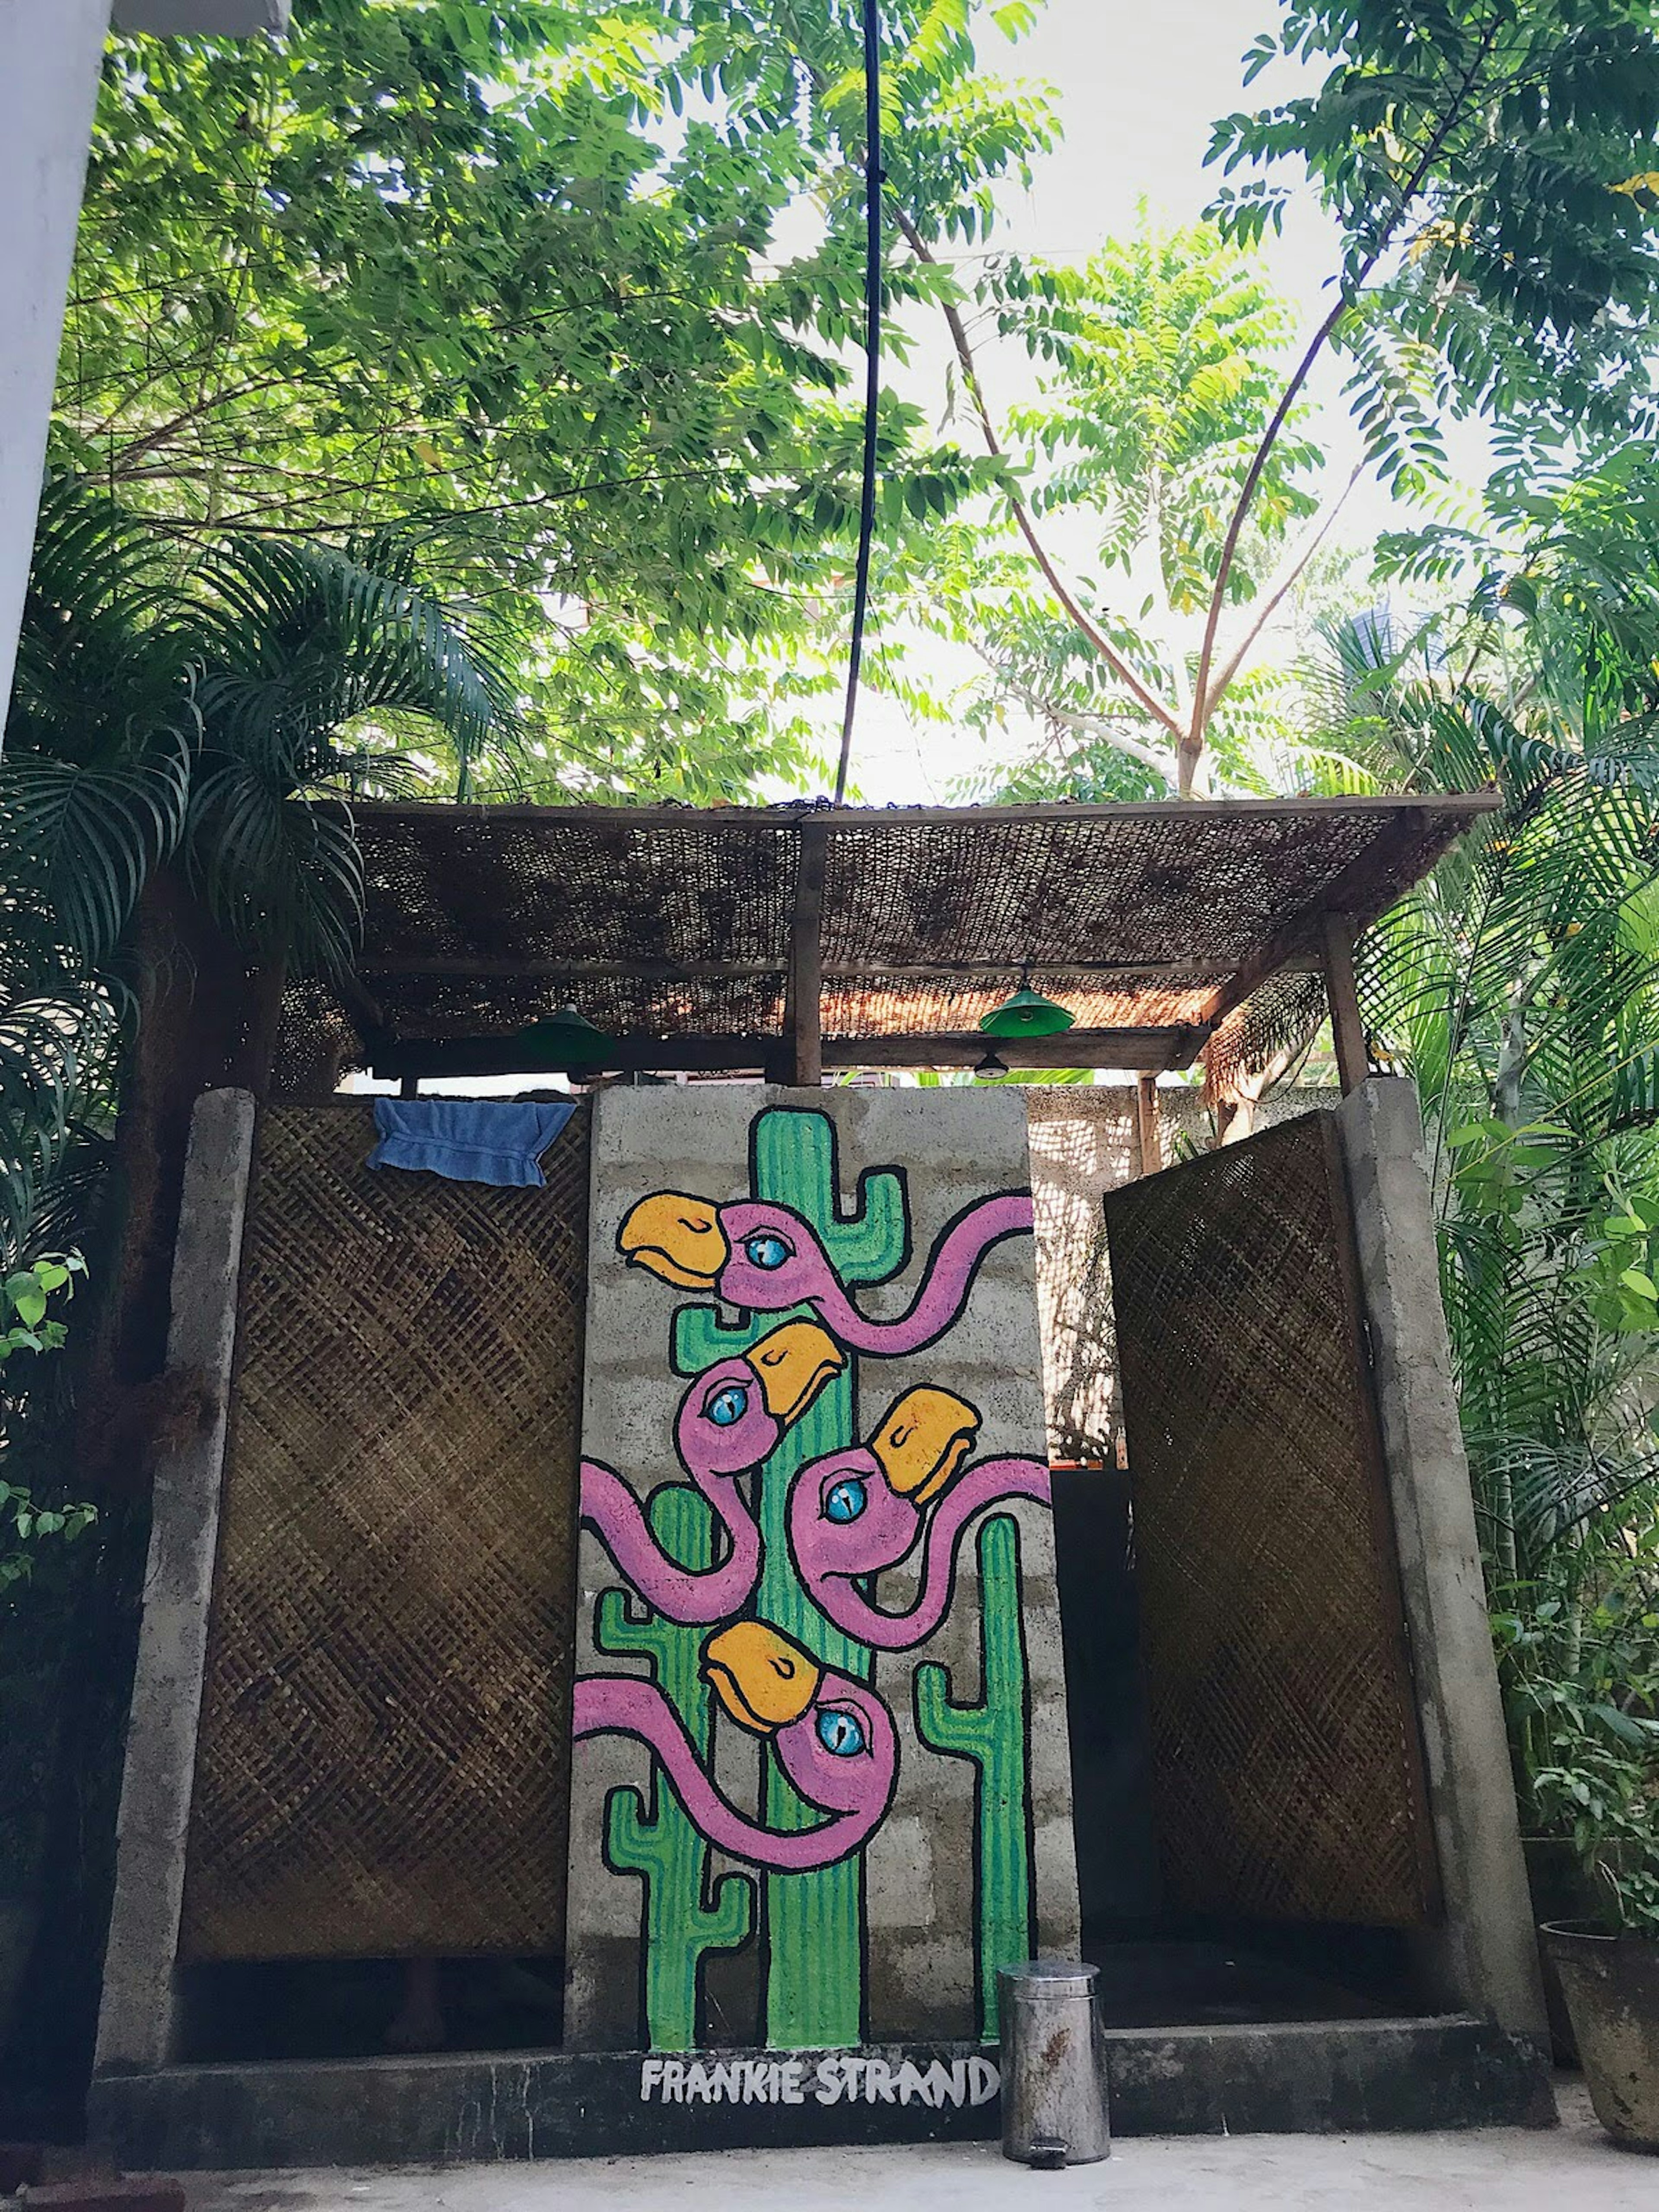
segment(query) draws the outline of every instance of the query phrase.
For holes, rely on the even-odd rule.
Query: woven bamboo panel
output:
[[[580,1109],[545,1156],[546,1188],[504,1189],[365,1166],[375,1133],[366,1105],[271,1108],[263,1115],[241,1289],[236,1389],[188,1857],[182,1955],[197,1960],[548,1953],[562,1948],[574,1607],[574,1548],[587,1207],[588,1112]]]
[[[1121,1424],[1111,1274],[1103,1211],[1105,1194],[1141,1174],[1134,1091],[1126,1085],[1033,1085],[1024,1087],[1035,1218],[1035,1261],[1043,1356],[1049,1456],[1054,1463],[1115,1461]],[[1213,1133],[1200,1092],[1185,1086],[1165,1086],[1157,1092],[1162,1158],[1170,1158],[1177,1147],[1209,1150]],[[1306,1094],[1288,1093],[1264,1103],[1260,1113],[1264,1121],[1305,1110]]]
[[[1352,1236],[1336,1133],[1328,1115],[1314,1113],[1119,1190],[1107,1199],[1158,1817],[1170,1900],[1189,1910],[1256,1917],[1406,1927],[1425,1924],[1436,1911],[1434,1873],[1381,1450],[1364,1364]]]

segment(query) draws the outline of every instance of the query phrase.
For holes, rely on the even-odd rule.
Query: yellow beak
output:
[[[773,1629],[757,1622],[739,1622],[712,1636],[704,1646],[702,1673],[732,1717],[752,1732],[766,1735],[799,1718],[811,1705],[822,1680],[822,1669],[805,1651]]]
[[[967,1401],[944,1389],[925,1387],[908,1391],[891,1406],[869,1445],[894,1492],[918,1504],[927,1503],[946,1487],[973,1449],[980,1424],[980,1414]]]
[[[773,1329],[757,1341],[747,1355],[759,1376],[767,1412],[776,1420],[787,1424],[805,1410],[822,1389],[845,1369],[846,1357],[833,1338],[817,1324],[794,1320]]]
[[[730,1247],[719,1223],[717,1207],[706,1199],[663,1191],[638,1200],[623,1220],[617,1233],[617,1249],[629,1264],[641,1266],[674,1285],[689,1289],[711,1289],[730,1255]]]

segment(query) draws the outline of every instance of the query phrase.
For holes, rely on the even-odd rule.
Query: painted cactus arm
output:
[[[1016,1498],[1026,1498],[1047,1507],[1051,1504],[1051,1477],[1046,1464],[1030,1459],[1000,1457],[970,1467],[952,1482],[931,1512],[924,1534],[922,1572],[915,1602],[902,1613],[886,1613],[862,1595],[853,1577],[817,1571],[811,1539],[797,1536],[798,1565],[817,1605],[843,1632],[878,1650],[911,1650],[937,1632],[951,1607],[954,1595],[957,1548],[975,1518],[994,1507]]]
[[[648,1808],[639,1791],[624,1786],[609,1793],[605,1815],[605,1858],[613,1870],[638,1875],[643,1883],[643,1990],[647,2040],[653,2051],[684,2051],[696,2047],[699,1972],[707,1954],[739,1949],[754,1931],[755,1883],[750,1875],[729,1871],[710,1880],[709,1850],[659,1770],[654,1775]],[[599,1595],[593,1635],[598,1650],[610,1656],[643,1656],[649,1659],[654,1679],[684,1718],[692,1741],[706,1754],[710,1732],[708,1692],[700,1674],[702,1632],[651,1614],[633,1615],[625,1593],[614,1588]],[[669,1484],[653,1492],[648,1509],[651,1533],[666,1554],[689,1571],[706,1568],[713,1557],[714,1517],[708,1502],[689,1487]]]
[[[675,1624],[710,1624],[738,1613],[748,1603],[760,1570],[760,1537],[752,1518],[734,1505],[723,1518],[729,1545],[722,1563],[696,1571],[676,1563],[647,1525],[646,1510],[629,1486],[614,1470],[598,1462],[584,1460],[580,1468],[580,1511],[626,1580],[657,1613]]]
[[[984,1522],[979,1533],[981,1666],[981,1694],[978,1704],[952,1700],[948,1671],[932,1662],[916,1667],[913,1682],[914,1714],[918,1739],[932,1749],[972,1762],[976,1770],[977,1973],[981,2035],[989,2041],[998,2034],[996,1969],[1031,1957],[1034,1925],[1029,1788],[1029,1680],[1023,1630],[1018,1532],[1012,1519],[1000,1515]]]
[[[846,1215],[840,1207],[838,1139],[834,1122],[819,1112],[772,1109],[757,1118],[751,1140],[753,1195],[791,1205],[813,1227],[830,1265],[842,1283],[879,1284],[903,1268],[910,1251],[907,1194],[903,1176],[889,1169],[867,1170],[858,1178],[855,1205]]]

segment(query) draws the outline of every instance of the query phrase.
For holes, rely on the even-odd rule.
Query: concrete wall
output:
[[[911,1649],[871,1650],[807,1604],[793,1571],[787,1502],[795,1470],[835,1451],[856,1455],[894,1399],[919,1385],[955,1392],[981,1417],[967,1465],[921,1517],[935,1515],[980,1461],[1006,1455],[1046,1459],[1030,1236],[1020,1232],[990,1249],[952,1326],[923,1351],[858,1354],[745,1483],[768,1540],[755,1597],[732,1608],[774,1622],[883,1702],[896,1730],[897,1773],[890,1808],[854,1855],[821,1871],[783,1871],[709,1848],[683,1818],[653,1754],[638,1737],[609,1729],[576,1742],[573,1779],[566,2031],[568,2048],[674,2047],[684,2040],[815,2045],[986,2032],[993,1958],[1073,1949],[1078,1936],[1064,1690],[1049,1511],[1030,1498],[975,1512],[955,1547],[955,1590],[939,1628]],[[965,1207],[1029,1184],[1024,1102],[1016,1092],[764,1091],[735,1088],[615,1090],[596,1106],[584,1450],[642,1498],[661,1485],[682,1508],[689,1485],[672,1445],[688,1377],[784,1317],[761,1313],[749,1332],[714,1328],[712,1293],[672,1284],[618,1255],[617,1231],[640,1199],[665,1190],[729,1204],[763,1189],[823,1227],[858,1308],[877,1320],[904,1315],[925,1276],[933,1241]],[[679,1627],[649,1616],[590,1521],[579,1551],[579,1677],[647,1676],[672,1685],[718,1789],[762,1828],[784,1818],[755,1736],[734,1724],[696,1677],[701,1647],[726,1617]],[[902,1565],[878,1576],[875,1601],[891,1613],[914,1605],[925,1534]],[[828,1189],[830,1128],[839,1139],[838,1189]],[[910,1255],[892,1238],[908,1207]],[[1034,1893],[1034,1914],[1012,1893],[1023,1881]]]
[[[1431,1814],[1445,1900],[1445,1920],[1425,1946],[1425,1970],[1440,2001],[1487,2014],[1508,2030],[1541,2038],[1547,2033],[1536,1949],[1467,1464],[1452,1385],[1450,1354],[1440,1291],[1424,1139],[1413,1086],[1400,1079],[1370,1080],[1344,1101],[1338,1115],[1348,1176],[1424,1743]]]

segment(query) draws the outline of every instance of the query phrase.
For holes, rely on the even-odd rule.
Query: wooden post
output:
[[[785,1003],[785,1051],[783,1061],[787,1083],[801,1087],[817,1088],[823,1079],[821,1011],[823,970],[821,924],[829,832],[821,824],[804,818],[799,830],[799,851],[789,948],[789,961]]]
[[[1164,1165],[1158,1111],[1157,1075],[1142,1073],[1137,1077],[1136,1121],[1141,1175],[1158,1173]]]
[[[1321,919],[1324,970],[1340,1084],[1344,1097],[1352,1094],[1365,1082],[1368,1073],[1368,1057],[1358,1000],[1353,964],[1354,932],[1351,920],[1345,915],[1327,912]]]

